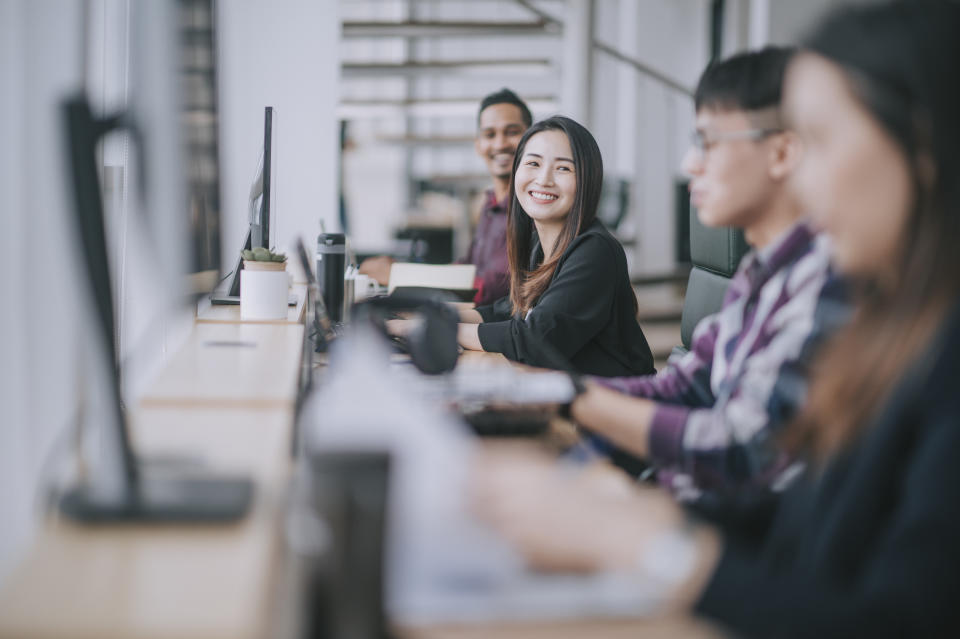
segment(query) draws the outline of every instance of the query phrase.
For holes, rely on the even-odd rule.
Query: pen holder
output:
[[[288,278],[285,268],[285,262],[271,262],[245,261],[241,275],[240,298],[240,314],[242,320],[260,320],[283,319],[287,318],[288,288]]]

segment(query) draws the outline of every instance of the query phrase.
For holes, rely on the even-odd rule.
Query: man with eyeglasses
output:
[[[695,92],[696,131],[683,168],[691,175],[691,201],[704,225],[742,228],[753,250],[744,257],[728,288],[721,311],[700,321],[694,332],[690,352],[672,359],[658,375],[593,380],[569,407],[572,417],[588,431],[587,443],[604,453],[626,453],[648,461],[657,471],[657,480],[679,499],[707,506],[749,496],[768,496],[785,487],[801,468],[777,444],[780,429],[785,426],[805,399],[806,377],[814,349],[848,317],[843,285],[830,273],[826,240],[809,227],[787,184],[800,163],[802,151],[797,137],[784,124],[780,110],[781,84],[792,50],[769,48],[740,54],[706,68]]]

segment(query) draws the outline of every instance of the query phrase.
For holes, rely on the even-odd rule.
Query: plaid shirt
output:
[[[776,447],[776,431],[788,422],[805,399],[807,370],[814,348],[847,319],[849,313],[844,286],[830,271],[826,237],[816,235],[802,222],[785,232],[770,245],[745,256],[730,283],[721,311],[702,320],[695,329],[689,353],[671,358],[665,369],[656,375],[595,380],[607,387],[657,401],[650,428],[649,441],[650,461],[659,469],[658,478],[679,500],[695,500],[707,491],[721,494],[756,487],[780,490],[800,469]]]

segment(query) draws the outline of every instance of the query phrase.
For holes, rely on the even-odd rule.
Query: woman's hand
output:
[[[483,351],[478,335],[477,324],[466,324],[460,323],[458,326],[458,341],[459,345],[466,349]],[[385,322],[386,331],[391,335],[402,337],[409,335],[411,331],[415,330],[422,322],[422,318],[415,318],[413,319],[392,319]]]
[[[590,572],[605,570],[636,573],[661,588],[661,611],[688,611],[702,592],[714,571],[722,549],[722,540],[716,531],[706,526],[691,527],[685,524],[685,515],[671,498],[659,490],[639,487],[622,474],[604,463],[583,469],[566,468],[541,454],[525,450],[502,450],[484,453],[477,464],[473,486],[474,508],[520,550],[531,567],[545,571]],[[685,561],[678,556],[680,572],[675,575],[662,575],[664,542],[676,544],[679,537],[679,546],[690,552]],[[652,557],[657,568],[652,570],[648,564]]]
[[[588,572],[609,569],[627,569],[635,564],[645,542],[663,532],[681,528],[685,518],[682,511],[668,496],[658,490],[639,488],[622,473],[602,463],[582,470],[567,468],[544,456],[524,451],[498,451],[483,454],[476,470],[474,485],[474,502],[477,512],[516,545],[532,567],[542,570]]]

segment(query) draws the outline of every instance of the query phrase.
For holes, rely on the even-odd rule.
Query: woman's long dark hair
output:
[[[848,9],[830,16],[807,42],[807,49],[838,65],[846,74],[852,92],[898,146],[911,168],[914,200],[897,255],[889,257],[897,279],[894,283],[859,282],[856,314],[851,325],[835,337],[813,369],[809,402],[794,428],[788,430],[788,445],[806,448],[822,458],[851,440],[876,414],[895,385],[926,350],[960,295],[960,70],[960,4],[946,1],[915,1]]]
[[[514,313],[525,314],[548,287],[560,258],[573,239],[594,222],[600,197],[603,177],[602,157],[596,141],[587,129],[572,119],[561,116],[554,116],[536,123],[525,132],[516,151],[510,185],[508,219],[508,255],[510,270],[510,296]],[[517,198],[514,180],[527,143],[537,133],[550,130],[561,131],[567,136],[571,149],[576,181],[576,192],[572,207],[548,260],[531,271],[530,262],[535,227],[532,218],[524,211]]]

